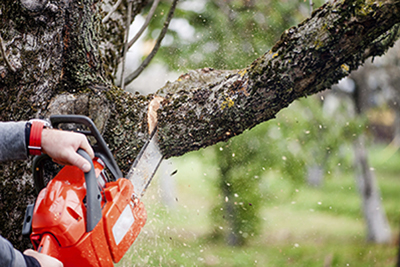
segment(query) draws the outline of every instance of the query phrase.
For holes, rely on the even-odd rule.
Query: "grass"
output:
[[[370,161],[375,171],[381,191],[382,199],[392,230],[393,243],[384,245],[379,245],[366,242],[366,234],[364,221],[360,206],[360,198],[351,172],[326,178],[322,187],[312,188],[304,184],[295,184],[270,173],[259,182],[264,191],[261,215],[263,221],[261,234],[250,238],[244,247],[228,247],[222,239],[216,239],[213,231],[211,207],[215,201],[220,201],[223,196],[219,196],[215,185],[218,178],[215,170],[203,162],[199,162],[197,153],[190,153],[167,164],[161,171],[170,174],[178,170],[174,176],[166,175],[166,179],[173,179],[173,187],[164,191],[173,192],[168,201],[163,200],[166,194],[161,190],[161,178],[156,178],[143,199],[148,212],[148,220],[140,235],[118,266],[275,266],[394,266],[396,261],[398,232],[400,212],[400,153],[391,151],[379,146],[370,149]]]

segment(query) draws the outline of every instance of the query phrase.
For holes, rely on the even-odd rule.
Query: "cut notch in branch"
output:
[[[153,131],[157,123],[157,110],[161,107],[161,103],[164,99],[164,98],[159,96],[155,96],[151,101],[149,104],[148,109],[147,119],[148,121],[148,131],[150,135]]]

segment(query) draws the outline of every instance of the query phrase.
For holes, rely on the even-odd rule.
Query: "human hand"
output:
[[[45,254],[40,253],[31,249],[27,249],[29,250],[25,250],[24,253],[25,255],[30,256],[36,259],[39,263],[41,267],[63,267],[63,263],[58,260],[57,259],[52,257]]]
[[[43,129],[42,133],[41,144],[42,148],[42,152],[49,155],[55,162],[64,165],[72,165],[76,166],[85,172],[89,172],[91,168],[91,164],[85,159],[77,153],[77,149],[81,148],[87,152],[91,158],[94,158],[94,154],[93,150],[88,141],[85,135],[78,133],[71,132],[52,129]]]

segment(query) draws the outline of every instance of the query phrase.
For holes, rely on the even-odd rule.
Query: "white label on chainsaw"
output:
[[[112,229],[115,241],[117,245],[121,242],[123,238],[131,227],[135,220],[132,213],[130,205],[127,205],[116,222]]]

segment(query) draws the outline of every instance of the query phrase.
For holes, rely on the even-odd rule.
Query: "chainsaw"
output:
[[[146,221],[147,215],[144,205],[140,200],[153,177],[163,157],[157,143],[156,128],[152,133],[135,160],[126,177],[124,178],[110,150],[95,125],[88,117],[77,115],[56,115],[49,118],[54,129],[62,126],[74,126],[74,131],[85,134],[88,138],[95,153],[93,161],[83,149],[76,151],[91,163],[92,167],[88,173],[84,173],[78,168],[74,166],[64,166],[53,179],[46,183],[44,176],[44,168],[48,155],[37,156],[33,161],[33,177],[36,190],[38,195],[34,204],[28,205],[25,215],[22,234],[29,237],[36,251],[58,258],[66,267],[79,266],[90,266],[107,267],[119,262],[138,236]]]

